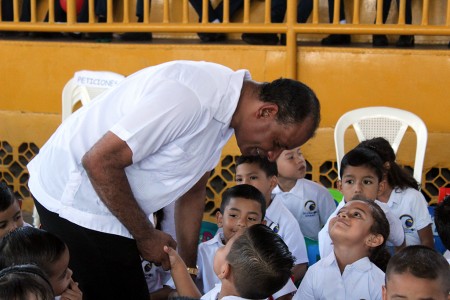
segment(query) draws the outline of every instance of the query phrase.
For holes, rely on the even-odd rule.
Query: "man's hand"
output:
[[[168,246],[175,249],[177,245],[175,241],[170,235],[163,232],[159,230],[154,229],[151,235],[148,236],[148,238],[140,239],[136,239],[137,246],[140,253],[142,257],[146,260],[162,266],[164,270],[170,270],[170,264],[169,257],[166,252],[162,251],[164,246]]]

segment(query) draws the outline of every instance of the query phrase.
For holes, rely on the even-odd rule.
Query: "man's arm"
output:
[[[133,194],[124,169],[128,166],[132,164],[132,152],[128,145],[114,134],[108,131],[83,157],[82,163],[96,192],[100,198],[109,209],[129,231],[136,241],[139,250],[143,258],[151,262],[162,263],[163,269],[168,269],[170,265],[167,254],[163,252],[163,246],[167,245],[172,247],[176,247],[176,243],[169,235],[155,229],[145,214],[139,206]]]
[[[198,242],[199,235],[204,211],[206,192],[206,185],[209,178],[210,172],[206,172],[203,176],[190,190],[177,200],[175,208],[175,221],[178,246],[178,252],[188,267],[196,267]]]

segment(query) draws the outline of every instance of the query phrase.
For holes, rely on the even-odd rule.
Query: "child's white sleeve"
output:
[[[384,212],[388,221],[389,221],[390,229],[390,233],[388,239],[388,241],[393,244],[391,245],[397,246],[401,246],[403,243],[405,239],[404,230],[401,222],[399,218],[393,214],[388,205],[385,203],[375,200],[375,202],[381,207]]]
[[[299,287],[297,292],[294,296],[292,300],[300,300],[311,299],[315,299],[314,297],[313,276],[314,278],[313,273],[311,269],[309,269],[306,273]]]

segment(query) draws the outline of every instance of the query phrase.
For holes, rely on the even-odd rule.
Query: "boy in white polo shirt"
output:
[[[313,240],[317,240],[319,232],[330,216],[337,207],[331,195],[325,187],[305,178],[306,170],[306,162],[300,148],[292,150],[284,150],[276,161],[278,172],[278,184],[272,193],[279,194],[283,203],[298,221],[301,230],[304,236]]]
[[[284,205],[280,198],[272,193],[273,189],[277,186],[277,163],[269,161],[266,157],[254,156],[241,156],[236,159],[236,184],[249,184],[259,189],[263,194],[265,198],[267,208],[265,217],[266,225],[278,233],[288,246],[293,255],[296,259],[295,265],[292,271],[294,282],[299,282],[303,277],[306,272],[308,261],[307,252],[303,234],[300,227],[295,218]]]
[[[197,288],[188,273],[185,263],[173,248],[165,246],[163,250],[168,253],[171,266],[171,271],[180,299],[194,299],[221,300],[246,299],[265,299],[282,287],[285,282],[290,281],[290,275],[294,259],[288,248],[281,238],[269,228],[262,224],[257,224],[238,230],[228,242],[217,250],[213,259],[214,275],[220,278],[220,284],[203,296]]]
[[[196,283],[201,293],[204,294],[215,288],[216,285],[220,283],[220,279],[216,275],[214,268],[214,257],[218,249],[226,245],[235,234],[244,228],[257,224],[263,223],[266,210],[266,205],[264,197],[258,189],[250,185],[245,184],[236,186],[229,189],[222,195],[222,201],[220,211],[216,214],[219,230],[215,236],[211,240],[201,243],[198,248],[197,264],[198,268],[198,274],[196,279]],[[285,295],[289,295],[297,290],[291,279],[289,279],[284,288],[272,296],[275,300]]]

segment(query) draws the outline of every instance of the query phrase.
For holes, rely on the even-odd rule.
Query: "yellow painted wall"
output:
[[[23,143],[41,147],[60,123],[61,93],[64,84],[72,77],[74,72],[82,69],[97,70],[109,70],[127,75],[145,67],[176,59],[206,60],[224,64],[234,69],[245,68],[250,70],[255,80],[271,80],[286,75],[286,59],[285,46],[267,46],[253,47],[242,45],[161,44],[157,41],[144,44],[128,44],[117,41],[108,44],[81,42],[0,40],[0,143],[0,173],[4,176],[12,172],[14,162],[18,162],[21,168],[27,166],[19,149]],[[428,126],[429,138],[424,170],[424,185],[430,198],[436,197],[437,187],[450,183],[450,125],[446,115],[450,110],[450,50],[414,49],[409,50],[387,49],[377,49],[358,47],[339,48],[300,46],[298,50],[298,78],[312,87],[318,95],[322,106],[322,122],[316,137],[308,142],[303,148],[307,159],[312,166],[312,178],[318,182],[324,177],[332,177],[327,170],[322,172],[323,164],[335,161],[333,130],[335,123],[344,112],[359,107],[377,105],[393,106],[411,111],[420,116]],[[413,158],[411,149],[416,141],[409,133],[406,142],[399,150],[399,161],[410,166]],[[16,188],[26,188],[26,182],[22,182],[26,175],[25,171],[12,179]],[[239,155],[238,150],[233,141],[224,149],[224,155]],[[214,193],[215,207],[220,199],[220,191]],[[32,206],[31,200],[27,199],[25,203],[26,210]],[[10,145],[13,149],[9,155],[4,155]],[[7,156],[13,156],[12,163]]]

